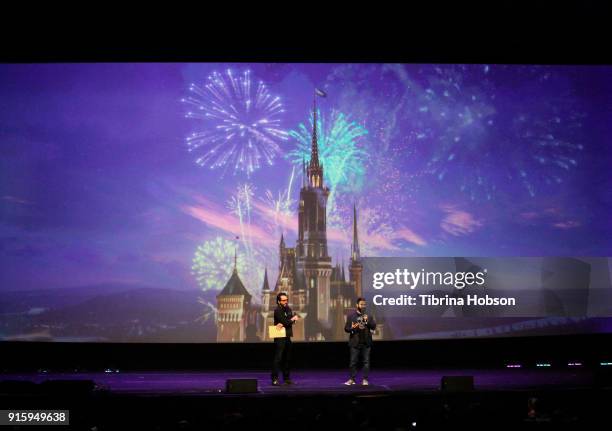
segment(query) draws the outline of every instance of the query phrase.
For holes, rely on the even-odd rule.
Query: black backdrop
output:
[[[172,344],[58,343],[30,342],[0,342],[0,372],[44,370],[54,371],[99,371],[109,368],[123,370],[265,370],[270,368],[274,348],[272,343]],[[525,367],[535,367],[535,363],[539,361],[552,363],[553,367],[561,366],[566,367],[568,362],[581,362],[586,366],[598,366],[600,361],[612,361],[612,334],[590,334],[536,337],[446,340],[390,341],[375,341],[372,351],[372,368],[465,368],[504,367],[507,363],[520,362]],[[293,343],[293,362],[294,369],[346,368],[348,364],[348,345],[344,342],[329,342],[325,343]]]

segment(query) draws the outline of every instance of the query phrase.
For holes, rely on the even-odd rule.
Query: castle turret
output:
[[[234,267],[230,278],[222,290],[217,296],[217,341],[222,342],[229,342],[244,341],[246,337],[246,327],[248,323],[248,318],[251,311],[251,296],[240,279],[237,268],[237,255],[235,251]]]
[[[362,278],[363,266],[360,260],[360,254],[357,224],[357,214],[356,207],[354,204],[353,233],[353,238],[351,248],[351,259],[349,268],[350,280],[353,284],[355,289],[355,298],[363,296],[362,287]]]
[[[270,290],[268,281],[267,270],[267,266],[265,269],[264,275],[264,279],[262,287],[262,309],[266,311],[269,307],[270,301]]]

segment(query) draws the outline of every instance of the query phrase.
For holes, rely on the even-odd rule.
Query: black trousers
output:
[[[292,343],[290,337],[286,337],[282,338],[274,338],[275,350],[271,379],[278,379],[279,373],[282,371],[284,381],[290,379],[290,364]]]
[[[367,379],[369,374],[370,368],[370,353],[371,347],[362,344],[355,346],[350,346],[350,364],[349,364],[351,376],[352,379],[355,379],[357,372],[357,368],[360,356],[363,362],[362,375],[364,379]]]

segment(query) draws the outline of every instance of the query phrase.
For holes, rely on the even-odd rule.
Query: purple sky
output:
[[[356,201],[368,222],[360,233],[365,249],[374,255],[469,256],[610,256],[612,250],[611,185],[612,69],[608,67],[463,66],[292,64],[52,64],[44,65],[0,65],[0,290],[13,290],[75,286],[109,282],[132,283],[177,288],[198,288],[191,266],[196,247],[219,236],[230,241],[241,230],[226,204],[237,185],[247,183],[255,186],[251,240],[261,253],[260,263],[273,266],[278,231],[270,227],[263,201],[266,189],[275,194],[287,186],[291,165],[285,155],[297,146],[293,138],[279,143],[282,152],[271,166],[264,166],[249,176],[200,167],[185,145],[186,135],[210,126],[187,118],[182,100],[192,82],[201,84],[213,71],[248,70],[283,102],[282,129],[293,130],[308,117],[315,85],[329,94],[319,105],[324,116],[340,111],[369,132],[355,142],[366,154],[358,188],[338,190],[338,221],[329,234],[334,261],[349,254],[346,231],[350,226],[350,206]],[[277,225],[294,244],[296,219],[291,217]],[[290,197],[297,198],[299,176]]]

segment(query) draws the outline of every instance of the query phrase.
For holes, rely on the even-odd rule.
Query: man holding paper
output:
[[[274,327],[270,327],[271,337],[274,337],[275,351],[272,374],[272,385],[279,386],[278,376],[280,371],[282,371],[284,384],[289,385],[293,384],[290,378],[290,365],[289,365],[291,350],[292,325],[300,318],[292,311],[288,305],[288,295],[282,292],[277,295],[277,307],[274,312]]]

